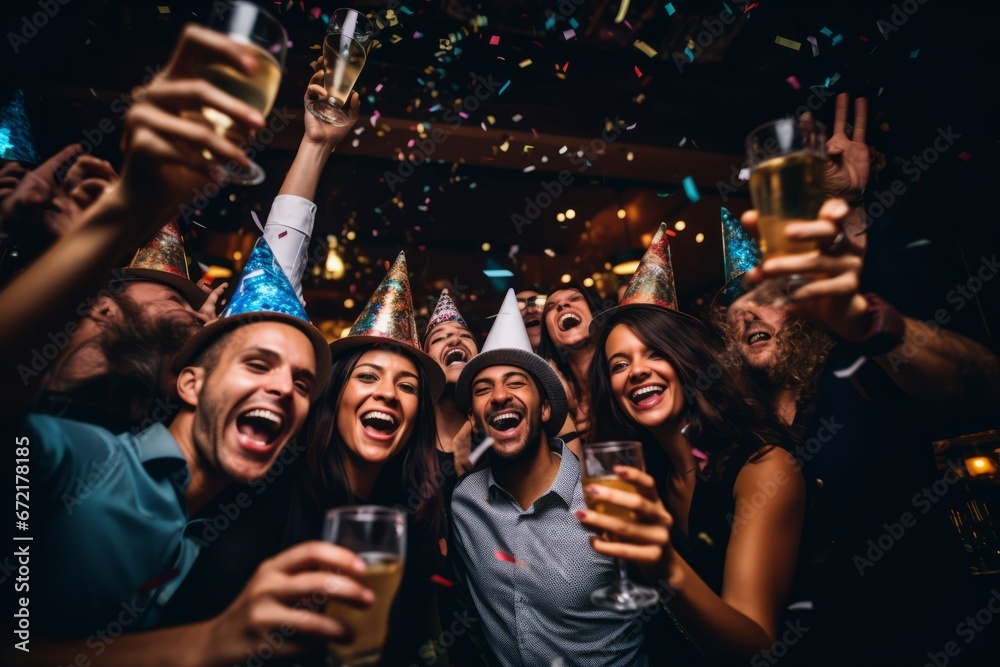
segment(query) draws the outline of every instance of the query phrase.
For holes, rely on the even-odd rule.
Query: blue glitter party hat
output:
[[[243,269],[231,300],[220,317],[223,318],[250,312],[267,312],[282,313],[309,322],[309,318],[289,281],[265,239],[261,237],[257,242],[246,264]]]
[[[727,208],[721,207],[721,214],[724,257],[724,267],[726,283],[715,299],[722,305],[727,305],[743,294],[745,290],[740,278],[748,271],[758,265],[762,258],[761,253],[753,239]]]
[[[23,90],[17,89],[7,103],[0,110],[0,159],[35,164],[39,164],[39,158],[34,143],[32,129],[25,110],[25,104]]]

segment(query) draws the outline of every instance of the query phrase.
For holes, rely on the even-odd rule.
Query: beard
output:
[[[491,461],[494,466],[509,467],[532,458],[536,455],[538,447],[545,443],[542,433],[542,428],[540,410],[536,410],[525,415],[528,427],[523,440],[512,448],[507,447],[504,452],[494,445],[490,451]],[[477,415],[476,420],[476,427],[480,432],[487,433],[485,420]]]

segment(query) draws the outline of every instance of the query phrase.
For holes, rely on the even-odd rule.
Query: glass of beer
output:
[[[346,126],[350,122],[345,112],[354,86],[365,64],[368,50],[372,42],[374,31],[371,22],[361,13],[353,9],[342,8],[334,11],[330,18],[323,46],[324,71],[324,85],[328,95],[327,99],[312,101],[307,104],[308,110],[319,119],[337,126]]]
[[[266,119],[275,101],[285,60],[288,38],[283,26],[272,16],[253,3],[241,0],[229,3],[215,2],[207,27],[225,35],[236,43],[257,62],[257,69],[253,75],[247,76],[227,64],[207,62],[198,75],[218,88],[257,109]],[[224,171],[231,182],[247,185],[260,184],[265,178],[264,170],[252,160],[248,169],[233,166]],[[220,136],[224,136],[234,123],[229,116],[213,108],[204,107],[201,112]],[[206,158],[213,159],[209,153]]]
[[[620,478],[613,470],[616,465],[629,466],[645,471],[642,444],[636,441],[608,441],[604,442],[584,443],[581,480],[584,489],[589,485],[599,485],[627,492],[638,493],[633,484]],[[656,603],[660,597],[654,589],[634,583],[628,576],[627,565],[624,560],[616,557],[617,577],[609,586],[593,591],[591,595],[592,602],[598,606],[619,611],[637,610]],[[615,517],[627,522],[635,522],[637,518],[632,510],[591,496],[584,493],[585,504],[593,511]]]
[[[826,139],[824,127],[807,114],[799,119],[787,117],[769,122],[753,130],[746,139],[746,148],[751,172],[749,184],[752,203],[758,214],[759,246],[764,259],[819,250],[816,242],[788,240],[785,235],[785,228],[790,222],[815,220],[826,197],[824,182],[827,157],[825,147]],[[766,279],[750,292],[755,302],[771,305],[784,305],[794,290],[808,282],[808,276],[794,275],[788,277]]]
[[[330,642],[328,645],[332,664],[344,667],[362,667],[378,664],[388,632],[389,615],[403,575],[406,546],[406,517],[403,512],[392,508],[368,505],[336,508],[328,511],[322,536],[324,540],[354,551],[367,565],[367,570],[358,580],[375,593],[375,601],[368,609],[361,609],[335,599],[328,600],[325,614],[340,621],[352,630],[353,640],[348,644]]]

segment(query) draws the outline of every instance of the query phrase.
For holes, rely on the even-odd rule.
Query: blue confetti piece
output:
[[[683,179],[683,185],[685,193],[690,201],[694,203],[700,201],[700,195],[692,177],[688,176]]]
[[[673,5],[673,3],[669,3],[665,5],[665,8],[668,14],[668,16],[672,16],[676,11],[676,10]]]
[[[575,29],[579,29],[579,22],[574,18],[570,18],[569,21],[570,25]]]
[[[408,8],[409,7],[403,6],[399,8],[402,12],[408,15],[413,15],[413,11]]]
[[[328,24],[329,22],[329,16],[325,14],[322,14],[321,17],[322,21],[324,24]]]
[[[828,28],[827,27],[823,27],[820,32],[824,35],[828,37],[830,37],[833,35],[832,31]]]
[[[498,91],[498,95],[502,95],[503,93],[507,88],[510,85],[511,81],[509,79],[501,88],[499,92]]]
[[[693,62],[695,58],[695,57],[691,49],[686,47],[684,51],[685,55],[687,55],[689,59],[689,61]]]
[[[918,56],[920,49],[918,48],[911,52],[909,57],[912,59],[916,59]]]
[[[415,80],[422,86],[426,85],[425,81],[420,77],[419,77]]]
[[[837,35],[832,38],[832,40],[831,44],[835,46],[836,45],[843,41],[843,35],[839,33]]]
[[[376,100],[374,95],[369,94],[367,97],[369,104],[374,104]]]
[[[664,198],[669,197],[672,193],[667,192],[669,193],[657,193],[657,197]]]
[[[556,21],[555,15],[550,15],[548,19],[546,20],[545,25],[545,30],[551,30],[554,28]]]
[[[421,39],[424,35],[418,31],[415,31],[413,37],[415,39]]]
[[[438,111],[442,108],[442,105],[438,104],[437,104],[432,107],[429,110],[430,113],[434,113]]]

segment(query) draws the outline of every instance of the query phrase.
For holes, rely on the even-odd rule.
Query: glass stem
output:
[[[627,588],[630,583],[627,570],[627,564],[625,560],[621,558],[615,558],[618,568],[618,586],[621,590]]]

